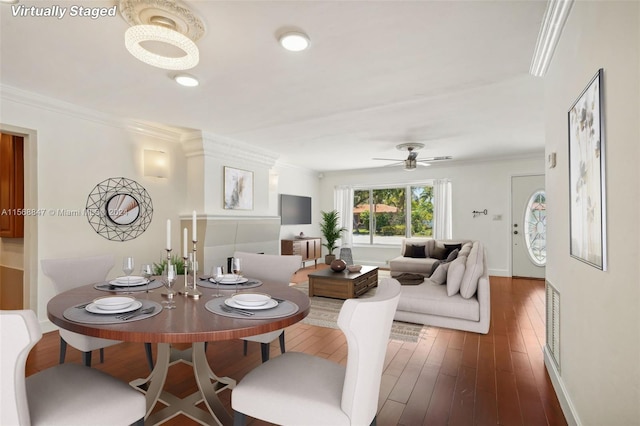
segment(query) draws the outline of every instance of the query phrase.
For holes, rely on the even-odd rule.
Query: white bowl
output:
[[[124,296],[106,296],[104,297],[96,298],[93,302],[98,309],[107,310],[118,310],[126,308],[132,304],[136,300],[132,297]]]
[[[347,268],[348,271],[351,272],[358,272],[362,269],[362,265],[348,265]]]
[[[238,305],[251,306],[261,306],[266,304],[271,300],[271,296],[267,294],[261,293],[239,293],[232,296],[232,300]]]

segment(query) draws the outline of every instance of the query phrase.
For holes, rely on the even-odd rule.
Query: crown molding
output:
[[[530,74],[537,77],[543,77],[546,73],[561,35],[568,16],[571,10],[574,0],[549,0],[545,12],[536,44],[530,68]]]
[[[224,160],[240,162],[244,164],[248,163],[269,168],[274,166],[279,155],[272,151],[261,148],[236,140],[222,136],[200,131],[195,131],[184,135],[182,139],[183,147],[186,157],[202,156],[213,157]]]
[[[112,127],[123,129],[134,133],[176,143],[181,141],[184,130],[167,127],[134,120],[126,119],[86,108],[64,101],[10,86],[0,84],[0,99],[9,101],[81,119]]]

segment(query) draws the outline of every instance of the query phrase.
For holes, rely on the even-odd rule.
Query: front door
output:
[[[512,227],[511,231],[512,249],[512,276],[520,277],[545,278],[546,252],[546,195],[544,187],[544,175],[536,175],[534,176],[524,176],[512,177],[512,204],[511,211]]]

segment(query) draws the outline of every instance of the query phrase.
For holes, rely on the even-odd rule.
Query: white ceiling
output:
[[[0,5],[0,83],[109,114],[169,126],[198,129],[265,148],[280,154],[280,161],[321,171],[384,166],[371,157],[403,158],[406,154],[395,149],[397,143],[420,142],[426,145],[417,158],[451,155],[458,161],[544,153],[543,80],[527,74],[546,3],[542,1],[186,1],[187,6],[204,21],[207,31],[197,43],[200,50],[200,64],[188,72],[201,79],[198,88],[182,88],[169,78],[172,72],[148,66],[131,56],[124,46],[124,31],[129,27],[121,17],[93,19],[74,17],[57,18],[12,17],[10,5]],[[309,50],[299,53],[284,51],[276,41],[276,32],[292,25],[305,31],[312,40]],[[60,5],[113,6],[115,1],[21,1],[24,6]]]

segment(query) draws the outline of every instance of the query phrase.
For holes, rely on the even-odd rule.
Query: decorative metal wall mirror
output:
[[[146,230],[151,222],[153,213],[153,208],[151,198],[145,189],[135,181],[121,177],[108,179],[98,184],[88,196],[86,207],[88,221],[97,233],[109,240],[127,241],[136,238]]]

